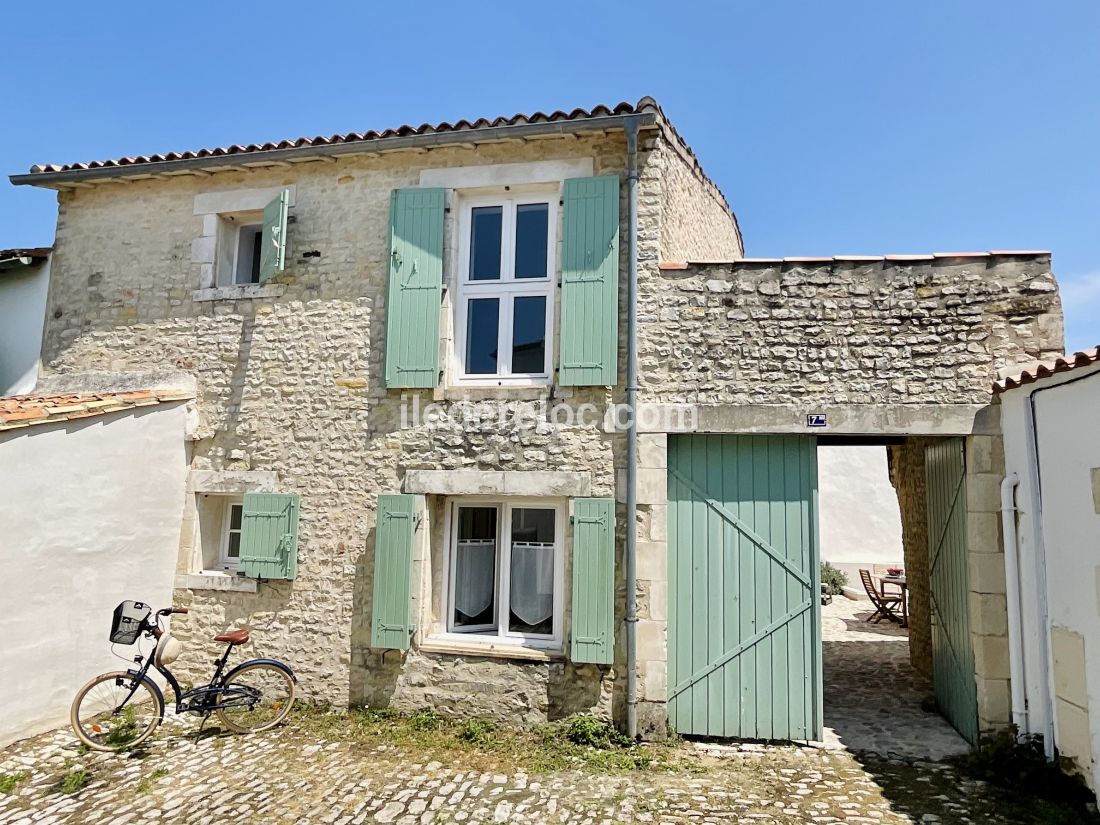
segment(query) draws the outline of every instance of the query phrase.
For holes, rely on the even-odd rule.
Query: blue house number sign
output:
[[[819,428],[823,428],[827,426],[827,419],[826,414],[808,414],[806,420],[806,426],[812,428],[818,427]]]

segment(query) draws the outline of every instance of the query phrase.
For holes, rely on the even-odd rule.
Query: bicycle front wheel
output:
[[[295,698],[295,682],[287,671],[268,663],[260,662],[255,664],[245,664],[228,675],[223,689],[217,696],[218,707],[216,713],[223,724],[229,729],[238,733],[250,733],[269,729],[283,720],[290,711]]]
[[[76,736],[89,748],[101,751],[116,751],[136,746],[149,737],[160,723],[164,710],[163,699],[149,678],[138,678],[124,671],[101,674],[88,682],[78,693],[71,707],[70,721]]]

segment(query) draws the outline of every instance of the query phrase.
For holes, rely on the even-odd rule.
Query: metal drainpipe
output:
[[[1027,715],[1023,647],[1022,618],[1019,567],[1019,548],[1016,525],[1015,491],[1020,482],[1019,476],[1014,472],[1007,475],[1002,481],[1000,490],[1001,502],[1002,532],[1005,558],[1006,596],[1008,623],[1011,709],[1013,723],[1020,734],[1030,733]]]
[[[637,614],[636,593],[636,535],[637,513],[636,479],[637,473],[637,435],[636,406],[638,377],[637,350],[637,302],[638,222],[637,195],[638,171],[637,165],[638,137],[638,122],[632,119],[626,126],[628,165],[627,171],[629,200],[628,214],[629,234],[629,263],[627,301],[628,305],[627,354],[627,404],[630,412],[627,433],[626,528],[625,566],[626,570],[626,615],[627,677],[626,695],[627,709],[627,735],[632,739],[637,738],[637,660],[636,637]]]

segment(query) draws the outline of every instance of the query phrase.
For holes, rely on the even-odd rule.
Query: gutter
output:
[[[257,167],[305,161],[317,158],[369,154],[420,148],[426,149],[466,144],[553,137],[581,133],[656,127],[661,121],[656,111],[631,114],[607,115],[574,120],[497,126],[358,140],[348,142],[216,155],[204,157],[150,162],[53,172],[38,172],[12,175],[8,178],[13,185],[47,186],[51,184],[66,185],[90,181],[169,174],[201,174],[227,167]]]
[[[627,405],[629,409],[629,421],[627,433],[626,524],[625,572],[626,596],[625,624],[626,628],[627,668],[626,703],[627,707],[627,735],[632,740],[637,739],[637,597],[636,533],[637,529],[637,450],[638,436],[636,411],[638,382],[637,300],[638,277],[638,133],[640,120],[632,120],[626,127],[628,171],[628,186],[629,262],[627,299],[628,305],[627,338]]]

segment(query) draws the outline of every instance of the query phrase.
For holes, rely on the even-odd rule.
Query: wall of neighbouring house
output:
[[[889,478],[886,448],[881,446],[823,446],[818,448],[819,523],[821,558],[845,572],[849,578],[849,585],[862,593],[858,572],[860,568],[871,569],[888,566],[903,566],[902,531],[898,500]]]
[[[34,389],[38,371],[50,270],[49,259],[33,266],[0,272],[0,396],[30,393]]]
[[[1095,411],[1100,408],[1100,366],[1086,366],[1002,393],[1000,397],[1006,472],[1017,474],[1021,480],[1015,496],[1023,615],[1023,656],[1029,732],[1052,735],[1060,754],[1071,758],[1093,790],[1100,788],[1100,564],[1096,561],[1100,542],[1100,441]],[[1048,623],[1044,623],[1038,594],[1044,574],[1041,569],[1044,556]],[[1053,720],[1048,713],[1044,686],[1050,684],[1053,691]],[[1032,397],[1034,401],[1035,438],[1027,426]]]
[[[187,465],[185,450],[186,405],[176,403],[0,433],[0,477],[11,480],[0,503],[0,552],[5,564],[5,584],[0,596],[0,635],[4,640],[4,679],[0,679],[0,698],[6,710],[0,722],[0,744],[65,724],[75,692],[95,674],[127,666],[112,655],[108,640],[113,610],[122,599],[137,599],[162,608],[171,602]],[[183,658],[207,664],[201,651],[190,649]]]
[[[191,466],[194,471],[274,473],[276,490],[301,494],[298,576],[294,582],[264,582],[255,593],[186,587],[177,595],[193,610],[173,631],[184,640],[215,649],[206,639],[230,624],[251,627],[254,651],[285,658],[300,673],[304,695],[341,705],[366,702],[412,707],[430,705],[458,683],[484,685],[462,707],[466,713],[513,719],[516,702],[538,717],[560,708],[610,710],[615,668],[574,667],[567,661],[529,662],[490,656],[430,654],[415,648],[403,656],[369,650],[376,503],[379,493],[400,492],[408,469],[552,470],[588,473],[593,496],[615,495],[615,471],[625,463],[622,437],[607,434],[598,423],[553,428],[540,421],[540,405],[551,399],[551,388],[475,392],[468,400],[453,390],[390,392],[382,384],[384,321],[390,193],[394,188],[416,186],[423,168],[593,158],[595,174],[624,174],[625,142],[622,133],[360,156],[203,177],[104,185],[62,194],[45,354],[46,370],[53,374],[138,371],[156,367],[187,370],[198,378],[198,425]],[[201,193],[294,185],[296,189],[286,269],[253,300],[194,301],[208,269],[194,200]],[[659,228],[660,177],[649,161],[657,147],[654,133],[642,135],[640,222]],[[622,394],[626,350],[620,345],[619,388],[553,388],[553,401],[576,407],[591,402],[601,412]],[[402,424],[402,411],[415,401],[423,408],[434,401],[455,417],[436,425]],[[656,272],[659,231],[640,238],[639,259],[642,272]],[[477,426],[462,426],[462,415],[501,398],[510,414],[500,421],[495,406]],[[626,184],[622,188],[621,269],[626,267]],[[192,559],[191,533],[185,527],[181,554]],[[623,585],[618,585],[617,614],[622,615]],[[428,551],[439,554],[439,538]]]

